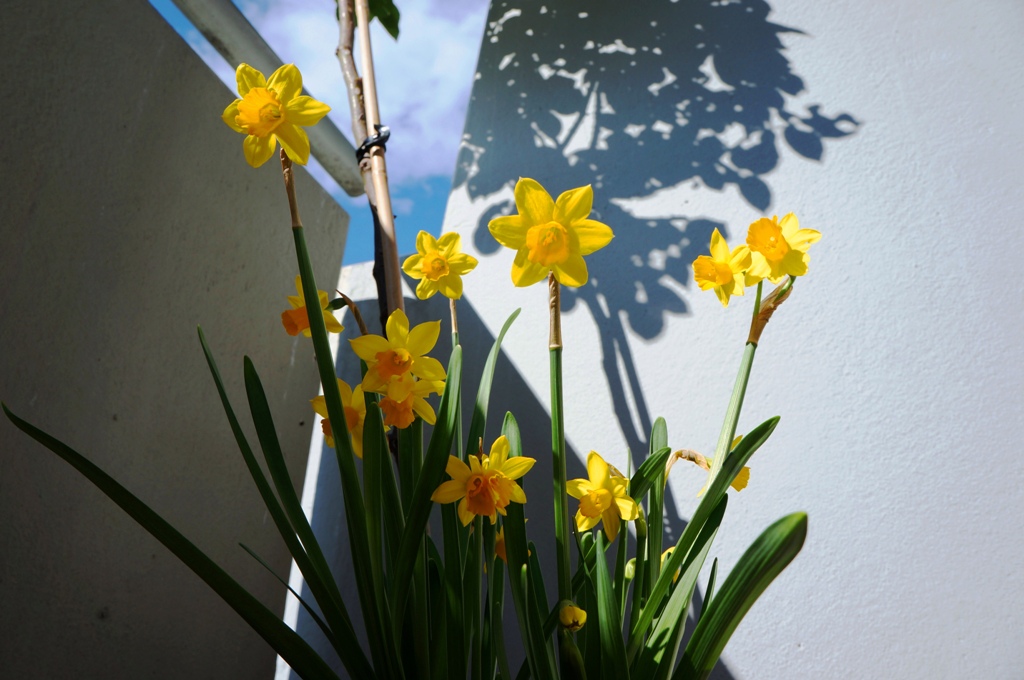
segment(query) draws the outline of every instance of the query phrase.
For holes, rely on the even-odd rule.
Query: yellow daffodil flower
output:
[[[506,508],[510,502],[526,503],[526,496],[522,489],[515,481],[527,473],[535,463],[534,459],[521,456],[508,458],[510,447],[506,436],[500,436],[492,445],[489,455],[469,455],[469,465],[454,456],[450,456],[446,470],[451,479],[441,484],[432,495],[431,500],[441,504],[459,501],[458,516],[465,527],[477,516],[489,517],[492,524],[496,523],[497,514],[506,515]]]
[[[478,262],[475,258],[461,252],[461,239],[458,233],[443,234],[440,239],[436,239],[426,231],[419,231],[416,244],[417,253],[407,258],[403,265],[403,271],[410,277],[421,280],[416,289],[416,296],[422,300],[428,299],[438,292],[451,299],[460,299],[463,291],[462,276],[469,273],[477,266]]]
[[[424,355],[436,345],[440,330],[440,321],[428,322],[418,325],[410,330],[408,318],[402,310],[395,310],[390,316],[386,324],[386,338],[376,335],[366,335],[349,341],[353,350],[368,366],[362,385],[365,391],[371,392],[386,393],[391,379],[409,373],[424,380],[437,381],[445,379],[445,371],[439,361]],[[397,399],[403,400],[404,396]]]
[[[302,79],[299,70],[292,64],[281,66],[267,80],[261,72],[244,63],[236,69],[237,89],[241,99],[237,99],[224,110],[222,118],[227,125],[236,131],[247,135],[242,147],[246,160],[253,167],[259,167],[273,155],[279,141],[292,162],[304,165],[308,162],[310,146],[307,134],[300,126],[313,126],[331,110],[329,106],[308,96],[302,95]]]
[[[571,632],[575,632],[579,630],[584,626],[587,617],[586,612],[582,609],[573,605],[566,605],[561,608],[559,612],[559,620],[562,626]]]
[[[618,533],[621,519],[631,521],[639,518],[639,509],[636,503],[627,493],[628,480],[609,465],[597,452],[591,451],[587,460],[588,479],[575,479],[567,482],[568,495],[580,500],[580,505],[575,517],[577,527],[580,532],[590,530],[603,520],[605,533],[609,541],[614,541]]]
[[[750,268],[752,259],[749,248],[745,245],[736,246],[731,252],[724,238],[716,227],[712,235],[710,243],[711,256],[701,255],[692,264],[695,280],[702,291],[712,289],[722,304],[727,307],[730,296],[743,296],[746,283],[744,272]]]
[[[350,435],[354,453],[357,457],[362,458],[363,429],[366,413],[363,389],[358,384],[354,390],[344,381],[338,378],[337,382],[345,414],[347,430]],[[311,400],[312,409],[322,418],[321,425],[327,445],[333,449],[335,445],[334,434],[328,416],[325,397],[321,395]]]
[[[808,229],[800,229],[798,220],[793,213],[788,213],[780,221],[775,215],[771,218],[761,218],[751,224],[748,231],[747,243],[752,253],[752,263],[749,274],[757,279],[766,278],[773,283],[777,283],[787,276],[801,276],[806,273],[809,261],[808,248],[821,238],[820,232]]]
[[[490,221],[488,227],[493,237],[504,246],[517,251],[511,274],[514,285],[520,287],[532,285],[542,280],[552,271],[559,284],[574,287],[585,285],[588,279],[588,271],[583,257],[605,247],[613,238],[612,228],[602,223],[588,218],[592,210],[593,192],[589,185],[563,192],[555,202],[544,188],[533,179],[520,178],[515,187],[514,194],[518,214],[498,217]]]
[[[729,485],[738,492],[746,488],[749,482],[750,474],[750,467],[744,466]],[[686,458],[709,473],[714,463],[714,457],[705,457],[695,453],[693,456]],[[734,438],[730,446],[730,452],[735,449],[742,438],[742,434]],[[698,498],[706,492],[708,482],[697,493]]]
[[[444,389],[444,381],[416,380],[410,372],[400,377],[394,377],[389,380],[383,397],[380,402],[384,425],[388,427],[392,426],[403,429],[414,423],[415,415],[420,416],[426,423],[433,425],[436,420],[436,414],[424,397],[434,393],[441,393]]]
[[[282,313],[282,322],[287,333],[292,336],[296,336],[301,332],[305,337],[310,337],[311,333],[308,315],[305,305],[303,290],[300,276],[295,276],[296,296],[288,296],[288,301],[293,308]],[[330,310],[328,296],[325,291],[318,290],[318,297],[327,331],[335,333],[343,332],[344,328]]]

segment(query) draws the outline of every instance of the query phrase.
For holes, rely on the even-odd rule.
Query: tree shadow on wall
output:
[[[566,312],[581,301],[594,317],[601,336],[602,362],[620,428],[631,451],[643,455],[652,423],[628,341],[626,327],[647,341],[660,335],[667,315],[688,312],[679,290],[690,283],[692,259],[705,252],[715,227],[728,237],[730,230],[724,219],[685,202],[672,216],[653,219],[631,215],[622,202],[689,185],[719,191],[734,190],[760,213],[770,209],[773,195],[764,177],[778,166],[782,144],[808,160],[821,161],[825,140],[854,134],[860,123],[848,113],[830,114],[818,103],[805,108],[792,99],[807,89],[784,54],[780,34],[802,32],[768,21],[771,6],[762,0],[707,0],[628,2],[614,0],[494,1],[491,6],[454,181],[473,198],[491,196],[520,176],[533,177],[554,192],[587,184],[595,186],[595,217],[612,226],[617,236],[610,246],[588,257],[591,279],[584,288],[563,290],[562,303]],[[490,218],[516,210],[511,202],[494,206],[482,215],[472,237],[477,250],[487,255],[499,249],[486,227]],[[675,541],[685,523],[667,498],[669,540]],[[720,663],[715,677],[731,677]]]

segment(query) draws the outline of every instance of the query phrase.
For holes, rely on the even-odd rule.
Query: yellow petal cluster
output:
[[[563,192],[555,201],[539,183],[529,178],[520,178],[515,187],[514,194],[518,214],[498,217],[490,221],[488,227],[493,237],[504,246],[516,250],[511,276],[514,285],[521,287],[532,285],[542,280],[552,271],[559,284],[577,288],[588,281],[588,272],[584,257],[606,246],[613,238],[612,229],[607,225],[588,218],[592,210],[593,192],[590,185]]]
[[[694,278],[701,290],[713,289],[723,306],[728,306],[730,296],[740,296],[744,295],[745,281],[744,272],[750,268],[752,259],[749,248],[744,244],[731,250],[717,228],[713,232],[710,245],[711,256],[701,255],[693,263]]]
[[[515,481],[527,473],[535,463],[535,459],[519,456],[509,458],[510,446],[506,436],[500,436],[492,445],[489,455],[469,455],[469,465],[456,457],[451,455],[445,470],[451,479],[441,484],[430,497],[432,501],[443,504],[458,501],[458,517],[465,527],[477,516],[489,517],[492,524],[496,523],[498,514],[505,515],[509,502],[526,503],[526,496],[522,489]]]
[[[339,378],[337,382],[345,415],[347,430],[350,436],[353,450],[357,457],[362,458],[363,429],[366,413],[364,394],[362,387],[357,385],[354,390],[343,380]],[[322,418],[321,425],[328,447],[334,448],[335,444],[333,429],[329,420],[325,397],[321,395],[311,400],[312,409]]]
[[[311,337],[311,331],[300,276],[296,276],[295,281],[297,295],[287,297],[291,309],[284,311],[281,316],[283,326],[289,335],[296,336],[301,332],[305,337]],[[327,292],[318,289],[318,297],[326,328],[328,332],[338,333],[342,332],[344,328],[330,310]]]
[[[567,493],[581,502],[575,517],[576,524],[579,531],[588,531],[603,521],[605,533],[609,541],[614,541],[619,531],[620,520],[632,521],[639,517],[639,509],[636,502],[627,494],[628,480],[612,467],[596,451],[590,451],[587,461],[588,479],[574,479],[567,482]]]
[[[461,252],[461,236],[457,233],[448,233],[436,239],[426,231],[419,231],[416,243],[417,253],[406,259],[403,265],[403,271],[412,278],[421,280],[416,289],[416,296],[422,300],[428,299],[438,292],[451,299],[461,299],[463,290],[462,276],[473,270],[479,262],[470,255]]]
[[[780,221],[775,215],[771,219],[761,218],[750,225],[747,237],[747,242],[753,257],[750,274],[758,280],[767,279],[774,284],[779,282],[786,276],[801,276],[807,273],[809,259],[808,248],[822,237],[819,231],[807,229],[800,229],[797,217],[792,213],[788,213]]]
[[[362,382],[363,391],[385,395],[380,404],[385,425],[402,429],[411,425],[417,414],[429,424],[434,424],[436,417],[434,410],[424,399],[430,394],[443,392],[445,375],[444,369],[436,359],[424,355],[435,346],[440,330],[440,321],[427,322],[410,329],[409,321],[403,310],[394,310],[386,324],[386,337],[370,334],[349,341],[353,350],[367,365],[367,371]]]
[[[279,141],[292,162],[304,165],[308,162],[310,147],[308,136],[301,126],[313,126],[331,110],[329,106],[308,96],[302,95],[302,79],[299,70],[292,64],[281,66],[267,80],[260,71],[244,63],[236,69],[237,92],[241,98],[234,101],[223,111],[222,119],[232,129],[247,136],[243,143],[243,149],[247,162],[254,167],[259,167],[273,155]]]
[[[718,229],[712,233],[709,255],[698,256],[693,263],[694,278],[701,290],[713,290],[723,305],[727,307],[730,297],[743,295],[745,288],[766,279],[775,284],[788,276],[797,277],[806,274],[809,261],[808,248],[822,236],[818,231],[800,228],[798,220],[793,213],[788,213],[780,221],[777,216],[760,218],[750,225],[745,244],[730,249]]]

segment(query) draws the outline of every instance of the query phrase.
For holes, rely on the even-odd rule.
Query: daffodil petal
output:
[[[445,471],[453,480],[458,480],[464,483],[471,473],[469,466],[459,458],[454,456],[449,456],[446,466]]]
[[[376,371],[368,371],[362,381],[361,386],[365,392],[376,393],[383,393],[387,391],[388,385],[388,381],[384,378]]]
[[[413,411],[423,419],[423,421],[430,425],[434,425],[436,421],[436,413],[426,400],[421,397],[415,397],[413,401]]]
[[[332,108],[328,105],[309,96],[303,95],[285,102],[285,120],[295,125],[306,126],[312,126],[319,122]]]
[[[714,289],[715,294],[723,306],[723,307],[727,307],[729,302],[730,295],[726,291],[723,286],[715,286]]]
[[[467,501],[464,497],[460,502],[458,508],[458,515],[460,520],[464,526],[468,526],[475,518],[475,514],[469,510]]]
[[[589,480],[581,479],[568,480],[566,488],[569,496],[579,499],[594,487]]]
[[[377,335],[365,335],[360,337],[349,340],[351,346],[356,355],[364,361],[369,362],[376,362],[376,354],[388,351],[391,345],[382,337]]]
[[[608,464],[597,452],[591,451],[588,456],[587,463],[587,467],[589,480],[593,486],[599,488],[604,487],[609,477]]]
[[[810,245],[819,241],[821,237],[821,232],[809,229],[800,229],[791,236],[787,236],[787,240],[792,248],[806,252]]]
[[[601,518],[600,516],[594,517],[588,517],[582,514],[582,510],[578,510],[575,517],[577,527],[579,531],[587,531],[593,528],[600,522]]]
[[[416,247],[418,252],[424,254],[430,251],[438,250],[438,242],[429,232],[422,230],[417,234]]]
[[[550,195],[537,181],[530,178],[520,178],[516,184],[514,192],[517,209],[527,227],[552,221],[555,205]]]
[[[423,278],[421,267],[423,260],[423,254],[417,253],[408,257],[401,266],[404,273],[414,278],[419,279]]]
[[[609,244],[614,236],[612,229],[607,225],[594,220],[585,219],[572,223],[572,229],[577,236],[581,255],[589,255]]]
[[[563,263],[553,265],[553,271],[558,282],[563,285],[573,287],[579,287],[585,285],[588,280],[588,274],[587,267],[582,255],[575,253],[570,253],[567,259]]]
[[[321,394],[310,401],[312,407],[315,412],[323,418],[328,418],[328,414],[326,406],[325,397]]]
[[[448,264],[451,272],[460,276],[468,273],[474,269],[478,263],[477,259],[465,253],[457,253],[448,258]]]
[[[283,122],[275,129],[275,133],[290,159],[295,163],[302,165],[307,164],[310,153],[310,145],[307,133],[303,129],[288,122]]]
[[[725,239],[716,227],[713,231],[710,242],[710,254],[713,259],[720,262],[727,262],[730,257],[730,253],[728,245]]]
[[[626,497],[615,497],[614,502],[620,517],[625,520],[630,521],[636,520],[639,516],[639,509],[636,503],[632,498]]]
[[[259,167],[267,161],[274,153],[276,146],[277,138],[272,134],[263,137],[259,137],[252,135],[247,136],[243,143],[243,150],[247,162],[254,168]]]
[[[507,460],[502,467],[502,471],[508,478],[513,480],[521,478],[532,468],[536,461],[532,458],[521,456],[516,456]]]
[[[526,287],[534,284],[544,279],[548,273],[548,268],[533,262],[528,259],[528,250],[524,248],[517,252],[511,271],[511,277],[515,286],[520,287]]]
[[[727,259],[730,267],[735,272],[746,270],[750,267],[752,260],[751,252],[748,246],[744,245],[740,245],[735,248]]]
[[[434,492],[431,497],[431,501],[442,504],[452,503],[466,496],[466,488],[465,484],[455,480],[449,480],[441,484]]]
[[[593,192],[591,185],[586,185],[562,193],[555,202],[552,220],[565,225],[570,225],[577,221],[584,220],[589,216],[592,210]]]
[[[737,491],[742,491],[749,484],[750,471],[749,467],[744,466],[736,476],[731,483],[731,486]]]
[[[237,99],[229,105],[222,114],[222,120],[232,129],[240,133],[246,133],[248,130],[237,124],[236,119],[239,114],[238,105],[242,100]]]
[[[302,89],[302,78],[300,72],[294,64],[285,64],[278,68],[270,77],[267,82],[267,88],[275,91],[280,101],[287,103],[299,96]]]
[[[502,434],[492,443],[489,454],[492,467],[496,466],[500,468],[507,459],[510,452],[510,445],[506,436]]]
[[[799,223],[798,219],[794,213],[791,212],[784,215],[782,219],[777,222],[787,240],[799,230]]]
[[[461,298],[463,291],[463,283],[461,277],[457,275],[450,275],[440,279],[438,282],[441,294],[450,299],[456,300]]]
[[[419,324],[409,331],[406,344],[406,349],[412,354],[416,356],[423,355],[430,351],[436,343],[439,336],[440,328],[440,321],[433,321]]]
[[[267,87],[267,81],[261,72],[247,64],[243,63],[236,68],[236,79],[237,89],[239,96],[244,97],[253,87]]]
[[[409,321],[406,315],[401,309],[396,309],[389,317],[386,323],[386,330],[387,338],[391,345],[398,347],[407,347],[407,342],[409,334]]]
[[[424,300],[428,299],[437,293],[440,289],[438,283],[427,278],[423,278],[419,283],[415,291],[418,299]]]
[[[784,257],[781,264],[781,272],[786,275],[797,276],[802,276],[806,274],[808,267],[809,258],[807,254],[795,249],[791,249]]]
[[[513,484],[510,490],[510,497],[511,501],[522,504],[526,504],[527,500],[524,490],[517,484]]]
[[[325,310],[324,309],[323,314],[326,330],[331,333],[341,333],[344,329],[343,325],[336,318],[331,311]]]
[[[751,264],[747,271],[747,285],[751,285],[750,281],[753,277],[755,283],[762,279],[769,277],[771,273],[771,268],[765,257],[761,253],[751,252]]]
[[[615,508],[610,508],[603,512],[601,518],[604,524],[604,530],[609,542],[614,542],[618,534],[621,522],[619,516]]]
[[[488,224],[488,228],[492,236],[503,246],[514,249],[524,248],[526,241],[526,235],[528,227],[524,225],[523,217],[519,215],[510,215],[493,218]]]
[[[441,236],[436,242],[436,247],[446,259],[450,259],[455,254],[461,251],[461,238],[459,233],[455,232],[450,232]]]

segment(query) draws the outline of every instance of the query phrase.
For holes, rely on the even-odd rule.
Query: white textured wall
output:
[[[810,273],[768,327],[759,349],[740,427],[744,431],[774,414],[783,418],[773,438],[753,459],[750,487],[732,501],[715,552],[727,569],[768,523],[796,509],[810,513],[810,532],[803,552],[748,614],[726,651],[722,678],[1020,678],[1024,621],[1024,545],[1017,534],[1024,505],[1024,465],[1015,442],[1022,422],[1024,297],[1018,269],[1024,137],[1019,119],[1024,107],[1024,8],[1011,0],[877,3],[776,0],[766,20],[804,32],[780,34],[791,72],[803,79],[803,93],[784,97],[786,110],[802,114],[819,102],[825,115],[851,114],[844,138],[826,139],[820,161],[802,158],[784,140],[778,115],[770,123],[781,158],[759,177],[771,191],[767,214],[797,211],[803,225],[824,234],[812,250]],[[534,174],[555,193],[586,182],[598,183],[596,206],[618,231],[602,264],[591,260],[596,305],[637,287],[631,244],[651,242],[644,220],[677,227],[676,245],[649,254],[643,266],[665,274],[645,274],[647,307],[638,302],[622,325],[650,417],[667,417],[671,445],[712,452],[746,335],[750,298],[723,310],[713,295],[696,289],[685,270],[715,223],[740,242],[750,221],[762,213],[732,183],[720,191],[678,169],[692,157],[682,146],[665,155],[650,135],[645,150],[614,146],[627,124],[648,117],[658,101],[643,97],[651,70],[602,71],[580,47],[594,32],[608,46],[621,27],[626,47],[639,47],[636,5],[616,15],[615,3],[551,3],[545,16],[537,3],[495,2],[467,125],[467,162],[478,156],[469,181],[458,175],[445,221],[481,259],[480,271],[467,280],[467,298],[493,334],[516,305],[526,308],[504,347],[539,402],[548,405],[546,288],[514,289],[508,278],[512,252],[494,253],[482,224],[511,197],[511,184],[519,174]],[[598,331],[612,333],[615,315],[598,325],[586,306],[580,303],[565,315],[567,439],[579,456],[595,448],[623,467],[630,423],[642,420],[634,400],[615,417]],[[660,25],[675,40],[691,40],[689,12],[699,12],[706,31],[716,15],[704,0],[665,8]],[[601,107],[587,120],[588,96],[566,77],[536,78],[560,43],[564,44],[564,71],[606,94],[613,113]],[[702,474],[677,466],[670,482],[680,517],[692,513]],[[730,44],[728,23],[716,37],[720,77],[724,59],[759,60],[758,47],[740,36]],[[666,63],[684,88],[717,87],[692,65]],[[542,36],[542,27],[557,10],[590,14],[556,36]],[[580,115],[572,134],[549,112]],[[599,128],[611,129],[611,152],[600,154]],[[614,197],[637,219],[629,221],[609,206]],[[758,12],[770,9],[761,2],[740,2]]]
[[[279,319],[297,271],[279,163],[253,170],[244,161],[241,136],[225,127],[219,114],[234,97],[148,4],[119,0],[5,3],[0,28],[0,60],[9,74],[11,110],[0,145],[0,397],[13,411],[78,449],[167,519],[276,612],[283,609],[283,587],[237,545],[243,541],[283,574],[290,562],[232,437],[195,332],[201,323],[243,426],[255,447],[242,380],[242,355],[251,355],[264,383],[295,483],[300,484],[314,415],[307,404],[318,384],[309,340],[286,336]],[[269,678],[273,673],[274,651],[202,581],[69,465],[0,418],[0,677],[52,679],[194,679]],[[317,275],[333,283],[340,265],[348,215],[301,169],[296,181]]]

